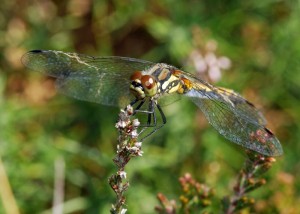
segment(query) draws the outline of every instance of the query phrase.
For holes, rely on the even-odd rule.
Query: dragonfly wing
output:
[[[229,140],[248,149],[253,150],[264,155],[271,156],[280,156],[283,152],[280,143],[276,137],[267,129],[254,118],[248,119],[251,115],[247,113],[244,114],[245,110],[240,109],[243,105],[241,106],[229,99],[224,96],[219,94],[214,91],[209,92],[192,89],[191,91],[186,94],[202,111],[212,126],[222,135]]]
[[[57,87],[60,92],[78,99],[99,103],[107,105],[122,106],[124,102],[131,99],[129,91],[130,82],[129,81],[130,75],[137,70],[143,70],[155,64],[154,63],[142,60],[124,57],[95,57],[74,53],[66,53],[61,51],[41,50],[35,50],[27,53],[22,57],[22,61],[25,66],[35,71],[38,71],[50,76],[57,78]]]
[[[215,91],[220,94],[222,95],[220,96],[213,96],[215,100],[216,99],[220,99],[220,101],[225,101],[234,104],[235,108],[234,110],[238,113],[237,114],[249,121],[262,125],[266,125],[266,120],[260,111],[257,110],[253,104],[248,101],[239,94],[229,89],[219,87],[215,87],[211,85],[203,80],[196,77],[192,74],[184,72],[184,77],[189,79],[191,82],[196,83],[194,87],[196,89],[201,91],[202,90]],[[209,97],[203,97],[204,99]]]
[[[88,77],[81,78],[77,77],[59,78],[56,81],[56,86],[57,90],[63,94],[73,97],[77,99],[87,101],[99,103],[106,105],[124,107],[130,103],[134,98],[130,93],[129,88],[130,83],[127,79],[115,77],[113,79],[111,75],[104,74],[96,78]]]
[[[251,103],[244,98],[239,94],[230,89],[222,88],[219,87],[215,89],[217,90],[217,91],[233,103],[235,107],[235,111],[239,112],[240,115],[248,120],[252,121],[252,122],[260,124],[264,126],[266,125],[266,120],[261,112]]]

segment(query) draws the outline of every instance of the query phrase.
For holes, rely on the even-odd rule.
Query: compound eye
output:
[[[151,89],[155,87],[156,85],[156,83],[153,77],[149,75],[144,75],[143,77],[142,75],[141,82],[141,83],[144,88]]]
[[[136,71],[131,75],[130,79],[131,81],[140,80],[141,80],[142,76],[142,75],[141,71]]]

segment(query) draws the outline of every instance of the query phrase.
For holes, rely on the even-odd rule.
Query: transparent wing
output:
[[[27,53],[22,57],[22,63],[27,67],[33,70],[38,71],[50,76],[57,78],[56,84],[59,91],[67,95],[83,100],[100,103],[105,105],[122,106],[130,101],[132,98],[129,91],[129,78],[132,73],[138,70],[143,70],[155,64],[154,63],[137,59],[122,57],[95,57],[74,53],[67,53],[59,51],[43,50],[35,50]]]
[[[283,153],[282,148],[278,140],[270,131],[260,124],[254,119],[249,120],[249,114],[245,115],[241,114],[245,111],[239,109],[241,106],[238,107],[222,97],[222,96],[212,91],[210,92],[199,91],[192,88],[192,91],[187,94],[191,99],[202,111],[212,126],[222,135],[229,140],[248,149],[253,150],[261,154],[269,156],[278,156]]]
[[[255,106],[244,98],[239,94],[229,89],[223,88],[217,87],[219,88],[215,88],[219,93],[226,97],[233,103],[235,107],[235,111],[239,112],[239,114],[251,121],[262,125],[266,125],[266,120],[261,112],[255,108]]]
[[[159,102],[158,102],[160,106],[164,106],[162,107],[170,105],[180,100],[181,100],[182,96],[180,94],[174,93],[172,94],[165,94],[161,97],[159,98]]]
[[[262,125],[266,125],[266,120],[261,112],[256,109],[255,106],[240,95],[232,90],[224,88],[219,87],[215,87],[204,81],[204,80],[200,79],[189,73],[183,72],[185,78],[189,79],[190,81],[194,83],[195,87],[195,90],[203,91],[204,90],[208,92],[210,91],[214,93],[211,93],[210,97],[204,96],[203,99],[208,99],[208,98],[222,102],[226,102],[230,103],[234,106],[234,110],[239,116],[244,118],[246,120]],[[221,94],[218,97],[217,94]]]
[[[253,150],[261,154],[269,156],[277,156],[282,155],[283,151],[279,141],[272,132],[265,128],[266,121],[262,114],[249,102],[240,95],[234,91],[222,88],[216,88],[202,80],[195,77],[191,74],[183,72],[183,76],[192,82],[192,88],[188,93],[184,94],[189,97],[202,111],[212,126],[222,135],[229,140],[248,149]]]

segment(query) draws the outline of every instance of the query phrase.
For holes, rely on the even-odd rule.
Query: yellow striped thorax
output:
[[[132,74],[130,78],[131,81],[130,88],[131,93],[138,99],[143,99],[146,97],[157,98],[164,94],[170,94],[176,92],[180,94],[186,93],[188,91],[192,88],[192,83],[187,79],[182,76],[182,72],[174,67],[163,63],[158,63],[146,70],[142,71],[137,71]]]

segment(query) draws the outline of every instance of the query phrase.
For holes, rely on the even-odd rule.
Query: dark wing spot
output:
[[[274,136],[274,135],[269,129],[265,128],[264,128],[267,133],[272,136]]]
[[[244,101],[249,105],[253,107],[255,107],[254,104],[253,104],[250,102],[246,100]]]
[[[44,51],[42,50],[32,50],[28,52],[32,53],[40,53]]]

